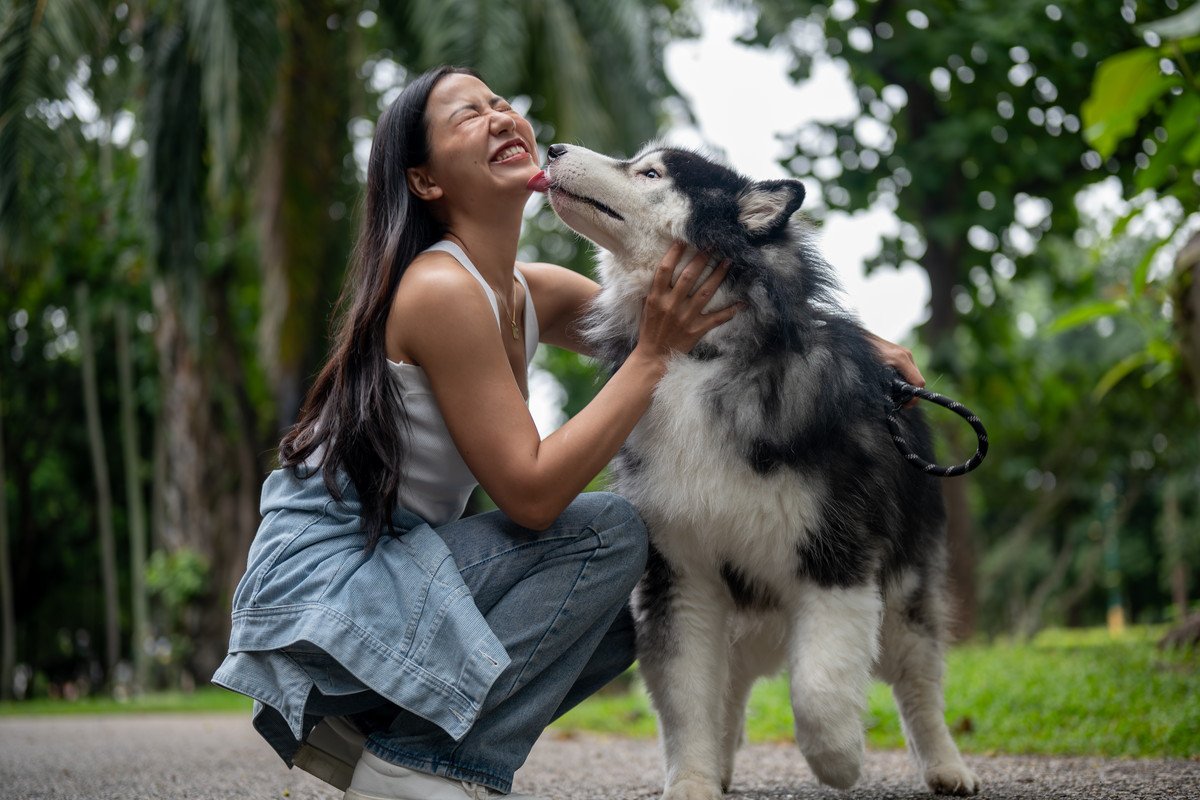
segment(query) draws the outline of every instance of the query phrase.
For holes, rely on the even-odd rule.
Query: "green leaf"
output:
[[[1117,384],[1135,370],[1155,360],[1148,351],[1139,351],[1123,358],[1107,371],[1097,383],[1092,392],[1092,401],[1098,402]]]
[[[1057,318],[1049,325],[1048,330],[1052,335],[1063,332],[1103,317],[1116,315],[1124,312],[1127,308],[1129,303],[1122,299],[1115,301],[1093,301],[1074,307]]]
[[[1170,343],[1160,340],[1151,340],[1147,343],[1146,352],[1150,359],[1166,364],[1174,364],[1177,355],[1177,351]]]
[[[1150,109],[1152,104],[1175,83],[1170,76],[1163,75],[1159,67],[1160,56],[1157,50],[1150,48],[1140,48],[1115,55],[1101,62],[1096,72],[1090,96],[1081,106],[1085,138],[1103,158],[1109,157],[1121,140],[1135,132],[1139,121]]]
[[[1200,3],[1196,3],[1190,8],[1178,14],[1136,27],[1140,34],[1153,33],[1167,41],[1171,41],[1192,36],[1200,35]]]
[[[1149,268],[1155,256],[1172,237],[1168,236],[1151,244],[1141,258],[1135,268],[1132,277],[1132,283],[1134,294],[1139,297],[1144,293],[1147,283]]]
[[[1184,149],[1183,154],[1184,163],[1189,166],[1193,166],[1200,162],[1200,130],[1196,134]]]

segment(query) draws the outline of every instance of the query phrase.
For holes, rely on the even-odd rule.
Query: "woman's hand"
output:
[[[729,270],[731,261],[722,261],[703,282],[698,280],[710,258],[707,253],[699,252],[689,261],[672,286],[671,280],[686,247],[681,241],[671,246],[656,271],[650,291],[645,301],[637,348],[642,350],[646,355],[663,361],[675,352],[688,353],[707,332],[731,319],[741,309],[738,303],[707,313],[703,311]]]
[[[923,388],[926,382],[916,364],[911,350],[883,339],[869,332],[865,332],[869,340],[874,347],[882,362],[898,371],[903,379],[912,385]],[[917,403],[917,398],[913,397],[904,407],[911,407]]]

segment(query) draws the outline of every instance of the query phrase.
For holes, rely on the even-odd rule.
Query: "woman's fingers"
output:
[[[683,268],[679,267],[687,247],[685,243],[675,242],[664,256],[653,277],[651,290],[646,298],[639,337],[639,346],[647,347],[656,355],[667,355],[673,352],[689,352],[707,332],[732,318],[743,305],[739,302],[706,315],[703,310],[716,294],[731,265],[727,259],[708,270],[713,258],[710,252],[700,251],[691,256]]]
[[[744,303],[737,302],[723,308],[707,313],[701,314],[701,329],[702,335],[721,325],[730,320],[746,307]]]
[[[710,254],[704,251],[697,251],[680,273],[673,287],[673,292],[680,297],[690,297],[696,288],[699,277],[711,258]]]
[[[693,305],[703,308],[712,297],[727,275],[732,263],[728,258],[719,263],[703,281],[699,282],[691,298]]]
[[[674,271],[686,247],[684,242],[677,241],[672,243],[655,273],[652,289],[657,292],[668,292],[671,288]]]

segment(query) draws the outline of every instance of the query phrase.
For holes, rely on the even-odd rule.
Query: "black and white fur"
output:
[[[981,783],[962,760],[945,725],[942,686],[944,626],[944,512],[937,480],[909,467],[895,450],[884,420],[891,370],[880,363],[860,327],[837,303],[835,280],[797,212],[805,196],[802,183],[790,180],[754,182],[697,153],[653,145],[631,160],[617,161],[576,146],[554,145],[547,168],[550,203],[568,226],[599,245],[600,291],[586,333],[597,355],[615,369],[636,345],[640,316],[655,268],[674,239],[734,263],[709,309],[742,300],[748,306],[731,321],[707,334],[690,354],[675,356],[655,392],[653,402],[613,464],[616,490],[632,501],[651,530],[651,561],[634,597],[641,669],[660,719],[666,762],[665,800],[713,800],[729,789],[750,688],[757,678],[788,668],[797,743],[819,781],[834,787],[850,788],[859,778],[864,747],[863,714],[872,674],[892,684],[911,751],[934,793],[974,794]],[[917,410],[901,413],[906,438],[930,461],[930,435]]]

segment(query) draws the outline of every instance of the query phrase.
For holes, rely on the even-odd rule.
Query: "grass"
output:
[[[969,644],[952,649],[947,658],[946,715],[961,750],[977,753],[1102,755],[1116,757],[1155,757],[1200,758],[1200,656],[1160,653],[1153,646],[1162,630],[1138,627],[1113,640],[1105,630],[1046,631],[1030,643]],[[555,723],[559,729],[594,731],[653,738],[656,724],[645,692],[639,681],[628,694],[595,696]],[[785,677],[761,681],[754,691],[748,711],[748,734],[751,741],[791,741],[792,718]],[[903,748],[904,742],[890,688],[878,683],[871,689],[867,719],[869,745],[875,748]]]
[[[1162,631],[1156,628],[1134,628],[1115,640],[1104,629],[1046,631],[1029,643],[970,644],[953,648],[948,655],[946,687],[947,717],[960,748],[972,753],[1067,754],[1125,757],[1170,757],[1200,759],[1200,654],[1159,653],[1153,645]],[[206,687],[191,693],[161,693],[123,701],[101,698],[0,703],[0,716],[39,714],[88,714],[134,712],[249,712],[250,700],[224,690]],[[642,683],[633,680],[628,691],[606,690],[582,704],[556,723],[555,728],[647,738],[656,736],[655,719]],[[791,741],[792,718],[785,677],[761,681],[754,691],[748,711],[748,733],[751,741]],[[875,748],[903,748],[898,716],[888,688],[878,683],[871,690],[866,720],[869,745]]]
[[[33,715],[142,713],[238,712],[248,714],[253,702],[245,697],[226,690],[213,687],[204,687],[192,692],[166,692],[149,694],[123,700],[106,697],[94,696],[71,701],[45,698],[16,702],[0,702],[0,716]]]

